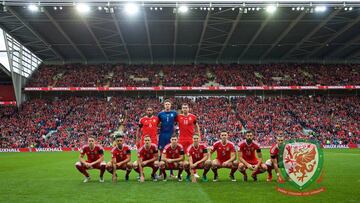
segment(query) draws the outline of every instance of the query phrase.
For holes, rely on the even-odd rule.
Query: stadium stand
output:
[[[203,141],[211,144],[218,139],[219,131],[225,129],[229,132],[232,141],[237,142],[242,139],[242,131],[246,129],[254,129],[257,133],[259,142],[264,146],[268,146],[273,143],[275,133],[283,133],[289,138],[300,138],[317,139],[323,144],[337,144],[360,143],[360,124],[356,121],[360,120],[360,96],[335,97],[319,96],[284,96],[264,97],[248,96],[246,97],[175,97],[170,99],[174,102],[174,108],[178,110],[184,102],[189,103],[193,113],[198,116]],[[111,134],[123,124],[128,144],[133,146],[138,121],[143,114],[147,106],[154,107],[156,113],[162,109],[161,98],[151,97],[86,97],[79,97],[43,99],[32,99],[25,102],[18,110],[14,107],[0,107],[1,148],[40,147],[77,147],[84,143],[87,135],[95,135],[104,146],[111,146]]]
[[[236,64],[226,65],[176,65],[172,66],[160,65],[133,65],[127,66],[119,64],[115,65],[87,65],[74,64],[70,65],[43,65],[34,73],[31,80],[27,83],[27,87],[103,87],[109,86],[114,87],[137,86],[210,86],[214,85],[233,86],[260,86],[265,85],[269,86],[312,85],[360,85],[360,65],[330,65],[308,64],[280,64],[258,65],[240,65]]]

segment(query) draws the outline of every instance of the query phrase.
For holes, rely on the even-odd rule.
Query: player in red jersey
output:
[[[149,107],[148,107],[146,111],[146,116],[142,117],[139,121],[139,128],[137,129],[136,136],[136,144],[139,150],[140,146],[143,146],[144,144],[144,139],[145,135],[150,135],[152,143],[156,144],[157,146],[158,140],[158,127],[159,121],[158,117],[153,115],[153,108]]]
[[[257,142],[253,141],[254,137],[254,131],[249,129],[246,133],[246,140],[243,141],[239,143],[239,155],[238,155],[240,163],[239,164],[239,168],[240,172],[244,175],[244,181],[247,181],[247,178],[246,169],[249,169],[253,171],[252,176],[255,182],[257,179],[257,174],[265,172],[267,169],[266,165],[262,163],[262,155],[261,151],[260,146]],[[255,151],[257,154],[258,159],[257,157],[256,159]]]
[[[193,114],[189,113],[189,105],[185,103],[183,104],[182,105],[182,113],[184,114],[179,114],[176,118],[177,123],[178,121],[179,131],[179,142],[186,150],[193,142],[193,135],[196,134],[200,135],[200,128],[198,124],[197,123],[197,117]]]
[[[196,178],[194,175],[194,169],[204,169],[204,172],[202,178],[203,181],[206,182],[208,181],[206,174],[210,170],[211,166],[211,161],[207,159],[209,156],[207,148],[205,144],[200,144],[200,137],[198,134],[194,134],[193,137],[193,144],[189,146],[186,153],[188,157],[188,163],[186,160],[184,163],[184,167],[187,174],[186,180],[189,182],[190,180],[190,175],[192,175],[192,182],[196,182]]]
[[[272,179],[272,169],[274,169],[276,173],[278,180],[280,176],[280,171],[278,165],[279,147],[284,141],[284,136],[279,134],[278,134],[276,138],[276,142],[278,143],[272,145],[270,149],[270,156],[271,158],[265,162],[266,166],[267,166],[268,176],[267,180],[269,183]]]
[[[144,182],[144,174],[143,169],[144,167],[148,167],[152,168],[152,170],[151,177],[153,181],[157,181],[156,176],[155,178],[156,170],[157,172],[159,166],[158,155],[158,148],[156,144],[153,144],[149,135],[144,136],[145,144],[139,149],[138,150],[138,160],[133,163],[133,167],[136,172],[139,173],[141,182]]]
[[[92,169],[96,169],[100,170],[100,182],[104,182],[103,173],[104,175],[106,164],[104,161],[104,149],[99,145],[95,144],[95,140],[93,137],[89,137],[88,140],[88,144],[83,146],[80,150],[79,162],[76,162],[75,166],[85,177],[85,178],[83,182],[88,182],[90,179],[90,177],[87,171],[87,170]],[[87,160],[83,159],[85,154],[87,156]]]
[[[163,154],[161,158],[160,165],[160,169],[164,178],[164,181],[166,181],[166,174],[165,170],[179,170],[178,177],[178,181],[182,181],[182,179],[181,174],[183,170],[184,152],[183,147],[179,144],[178,143],[178,139],[176,135],[172,135],[171,139],[170,140],[170,144],[166,145],[163,151]]]
[[[129,175],[131,171],[132,167],[131,158],[131,152],[130,147],[125,144],[124,143],[124,139],[122,135],[119,134],[115,136],[116,147],[115,145],[111,151],[112,157],[111,161],[107,163],[107,167],[106,168],[108,172],[112,174],[112,181],[116,183],[117,177],[116,170],[118,169],[122,170],[126,170],[125,180],[128,181],[129,179]]]
[[[212,169],[214,173],[214,177],[213,181],[215,182],[218,181],[218,174],[217,170],[220,168],[230,168],[231,170],[230,174],[229,176],[232,181],[236,181],[234,174],[236,171],[238,167],[238,163],[236,160],[236,151],[235,146],[232,142],[228,141],[228,134],[226,131],[222,131],[220,135],[220,140],[214,143],[211,149],[209,159],[210,161],[211,156],[215,151],[217,155],[215,160],[213,160],[211,164],[212,165]]]
[[[182,105],[182,114],[179,114],[176,118],[177,123],[178,121],[179,131],[179,142],[184,148],[184,150],[187,150],[188,148],[193,142],[192,138],[193,138],[194,133],[200,135],[200,128],[197,122],[197,117],[193,114],[189,113],[189,105],[185,103],[183,104]],[[196,174],[196,169],[194,169],[194,173],[196,178],[200,177]]]

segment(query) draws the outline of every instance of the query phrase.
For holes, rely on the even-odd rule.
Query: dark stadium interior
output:
[[[11,73],[7,70],[0,64],[0,85],[7,85],[12,84],[12,82]]]
[[[227,203],[231,202],[310,203],[360,202],[360,0],[100,0],[0,0],[0,203],[28,203],[68,202],[83,203],[116,202]]]
[[[341,7],[328,8],[328,12],[320,13],[312,12],[306,9],[293,11],[291,7],[279,7],[275,16],[265,15],[264,12],[252,11],[246,12],[228,7],[221,10],[206,10],[194,9],[189,11],[190,15],[181,15],[174,12],[173,8],[165,7],[157,11],[144,8],[136,18],[128,18],[122,12],[121,8],[114,8],[115,12],[96,11],[85,17],[80,17],[70,6],[60,10],[55,10],[51,7],[44,7],[43,12],[39,12],[35,15],[21,6],[8,6],[7,12],[0,12],[0,24],[2,28],[35,53],[44,61],[59,62],[67,61],[78,62],[108,62],[153,64],[172,63],[247,63],[294,61],[298,62],[311,60],[324,62],[337,61],[349,61],[359,59],[360,53],[359,45],[360,19],[357,9],[345,10]]]
[[[89,134],[97,135],[102,144],[109,146],[112,134],[123,124],[129,144],[133,144],[136,125],[146,106],[153,106],[158,113],[162,108],[162,100],[170,97],[175,103],[175,108],[179,111],[181,102],[189,102],[192,110],[198,115],[204,142],[213,143],[221,129],[228,129],[232,140],[238,142],[246,129],[255,129],[261,144],[267,147],[274,142],[274,134],[281,132],[290,137],[316,139],[323,144],[359,143],[360,127],[359,101],[360,69],[358,62],[360,55],[360,17],[358,8],[346,10],[341,7],[330,7],[326,12],[317,13],[308,9],[302,10],[280,6],[275,16],[253,10],[246,12],[238,7],[209,10],[196,8],[189,10],[190,15],[182,15],[169,6],[157,11],[144,7],[136,18],[128,18],[118,6],[113,11],[95,10],[89,16],[79,16],[70,5],[61,10],[48,6],[42,7],[40,12],[34,13],[21,6],[1,6],[4,12],[0,12],[0,27],[40,58],[43,62],[24,82],[14,85],[18,107],[0,106],[1,148],[79,146]],[[312,86],[312,89],[256,90],[247,89],[229,90],[214,89],[198,90],[178,90],[86,91],[62,91],[27,91],[23,88],[82,87],[160,87],[223,87]],[[13,76],[19,75],[2,69],[0,82],[11,85]],[[321,89],[322,86],[328,87],[333,86],[341,88]]]

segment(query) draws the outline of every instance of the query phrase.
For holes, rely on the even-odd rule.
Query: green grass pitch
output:
[[[146,183],[140,183],[136,180],[137,174],[132,170],[130,182],[124,182],[124,172],[118,172],[120,181],[116,184],[111,183],[111,175],[106,172],[105,177],[105,183],[98,183],[98,170],[91,170],[92,181],[88,183],[82,183],[83,177],[75,168],[74,164],[78,158],[78,152],[9,153],[0,153],[0,202],[111,202],[219,202],[338,202],[360,202],[360,149],[330,149],[324,150],[325,160],[324,165],[325,175],[323,184],[328,191],[311,197],[300,197],[286,196],[275,191],[276,182],[266,183],[266,174],[260,174],[258,182],[249,181],[243,183],[241,173],[236,173],[237,182],[231,182],[228,178],[228,169],[219,171],[220,178],[219,182],[212,182],[213,172],[208,172],[209,182],[205,183],[200,182],[196,183],[178,182],[174,180],[151,182],[149,178],[149,170],[146,171]],[[266,160],[269,156],[269,150],[262,150]],[[108,161],[111,153],[107,152],[104,158]],[[135,152],[133,152],[133,160],[135,160]]]

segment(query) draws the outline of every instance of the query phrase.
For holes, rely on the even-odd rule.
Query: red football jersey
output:
[[[211,152],[215,152],[216,150],[217,155],[216,160],[217,158],[220,162],[224,162],[230,159],[231,158],[231,154],[232,152],[236,152],[235,147],[233,143],[229,141],[224,145],[220,142],[222,141],[220,140],[216,142],[215,142],[212,147]]]
[[[86,153],[87,158],[87,162],[91,163],[99,159],[104,153],[104,149],[99,145],[95,145],[94,149],[91,150],[89,146],[90,145],[84,145],[80,150],[81,155],[85,155]]]
[[[144,116],[146,117],[142,117],[139,122],[139,127],[141,128],[142,138],[141,137],[142,141],[145,135],[150,135],[152,142],[153,143],[157,143],[157,136],[159,120],[157,116],[151,116],[153,117]]]
[[[149,160],[153,158],[158,156],[158,150],[157,145],[153,144],[152,143],[149,149],[146,149],[145,145],[141,147],[138,151],[138,156],[140,159],[141,157],[143,161]]]
[[[179,142],[181,142],[183,140],[192,140],[195,130],[196,119],[197,119],[195,115],[189,113],[187,116],[180,114],[177,116],[177,120],[179,127]]]
[[[200,145],[196,148],[194,145],[190,145],[187,150],[187,156],[191,156],[193,161],[193,163],[194,163],[202,159],[203,159],[203,158],[207,152],[207,147],[203,144],[198,144]]]
[[[127,158],[127,155],[131,154],[131,151],[129,146],[125,145],[124,144],[120,150],[116,145],[111,151],[112,155],[112,159],[115,158],[117,163],[123,161]]]
[[[184,155],[184,151],[182,145],[178,144],[177,145],[174,149],[173,147],[172,149],[171,144],[167,144],[169,145],[166,145],[163,151],[163,154],[165,154],[167,158],[173,159],[180,158],[181,155]]]
[[[275,157],[276,160],[279,161],[278,158],[279,152],[279,148],[277,144],[273,144],[270,149],[270,155],[271,157]]]
[[[244,140],[239,143],[239,149],[242,153],[242,158],[247,162],[251,164],[255,164],[257,163],[256,150],[260,149],[260,145],[257,142],[253,141],[249,146],[246,142],[246,140]]]

